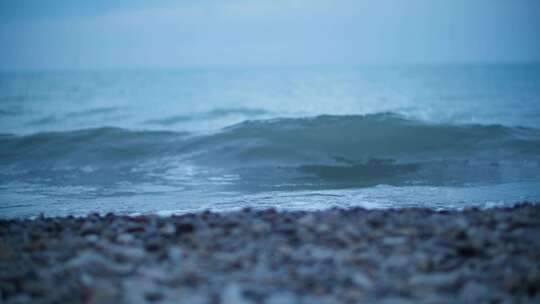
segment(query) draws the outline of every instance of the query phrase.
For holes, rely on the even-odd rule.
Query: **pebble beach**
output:
[[[111,214],[80,217],[17,219],[0,220],[0,303],[305,303],[540,303],[540,205],[524,203],[513,207],[454,211],[436,211],[429,209],[368,210],[359,208],[316,211],[286,211],[245,209],[226,213],[206,212],[165,217],[149,215],[131,217]]]

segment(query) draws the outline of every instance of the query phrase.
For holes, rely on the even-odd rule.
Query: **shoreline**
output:
[[[170,216],[144,215],[140,216],[94,215],[79,217],[20,219],[0,219],[0,301],[6,303],[49,302],[94,303],[403,303],[470,303],[474,302],[511,303],[540,303],[540,204],[523,203],[510,207],[438,211],[419,208],[372,210],[358,208],[311,211],[242,210],[224,213],[205,212]]]

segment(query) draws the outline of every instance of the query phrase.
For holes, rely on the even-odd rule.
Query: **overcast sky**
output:
[[[277,66],[331,64],[350,65],[376,65],[420,63],[448,63],[521,62],[540,61],[540,0],[265,0],[195,0],[189,1],[155,0],[151,1],[135,0],[0,0],[0,69],[53,69],[234,66]]]

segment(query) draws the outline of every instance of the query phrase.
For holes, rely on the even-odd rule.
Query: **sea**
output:
[[[144,214],[168,215],[204,211],[230,211],[245,208],[275,208],[279,210],[315,210],[337,207],[391,208],[422,207],[437,209],[485,208],[540,201],[540,64],[493,64],[489,65],[427,65],[382,67],[308,67],[161,69],[0,72],[0,218],[30,218],[38,216],[83,216],[91,213]]]

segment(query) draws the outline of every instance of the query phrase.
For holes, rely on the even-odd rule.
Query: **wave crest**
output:
[[[199,168],[198,173],[190,173],[184,180],[197,176],[210,181],[216,176],[230,174],[240,177],[233,182],[235,186],[258,188],[286,184],[296,187],[315,184],[319,187],[353,186],[368,186],[378,184],[404,184],[411,183],[436,184],[492,181],[503,182],[509,180],[537,178],[540,165],[540,129],[514,128],[497,125],[466,125],[430,124],[390,113],[368,115],[333,116],[329,115],[304,118],[284,118],[246,121],[210,135],[197,135],[178,132],[132,131],[115,128],[103,128],[66,132],[40,133],[26,136],[0,135],[0,169],[0,183],[23,178],[45,177],[53,180],[70,175],[76,182],[83,183],[103,179],[110,183],[138,180],[150,181],[170,179],[190,168]],[[58,174],[59,170],[72,170],[68,173]]]

